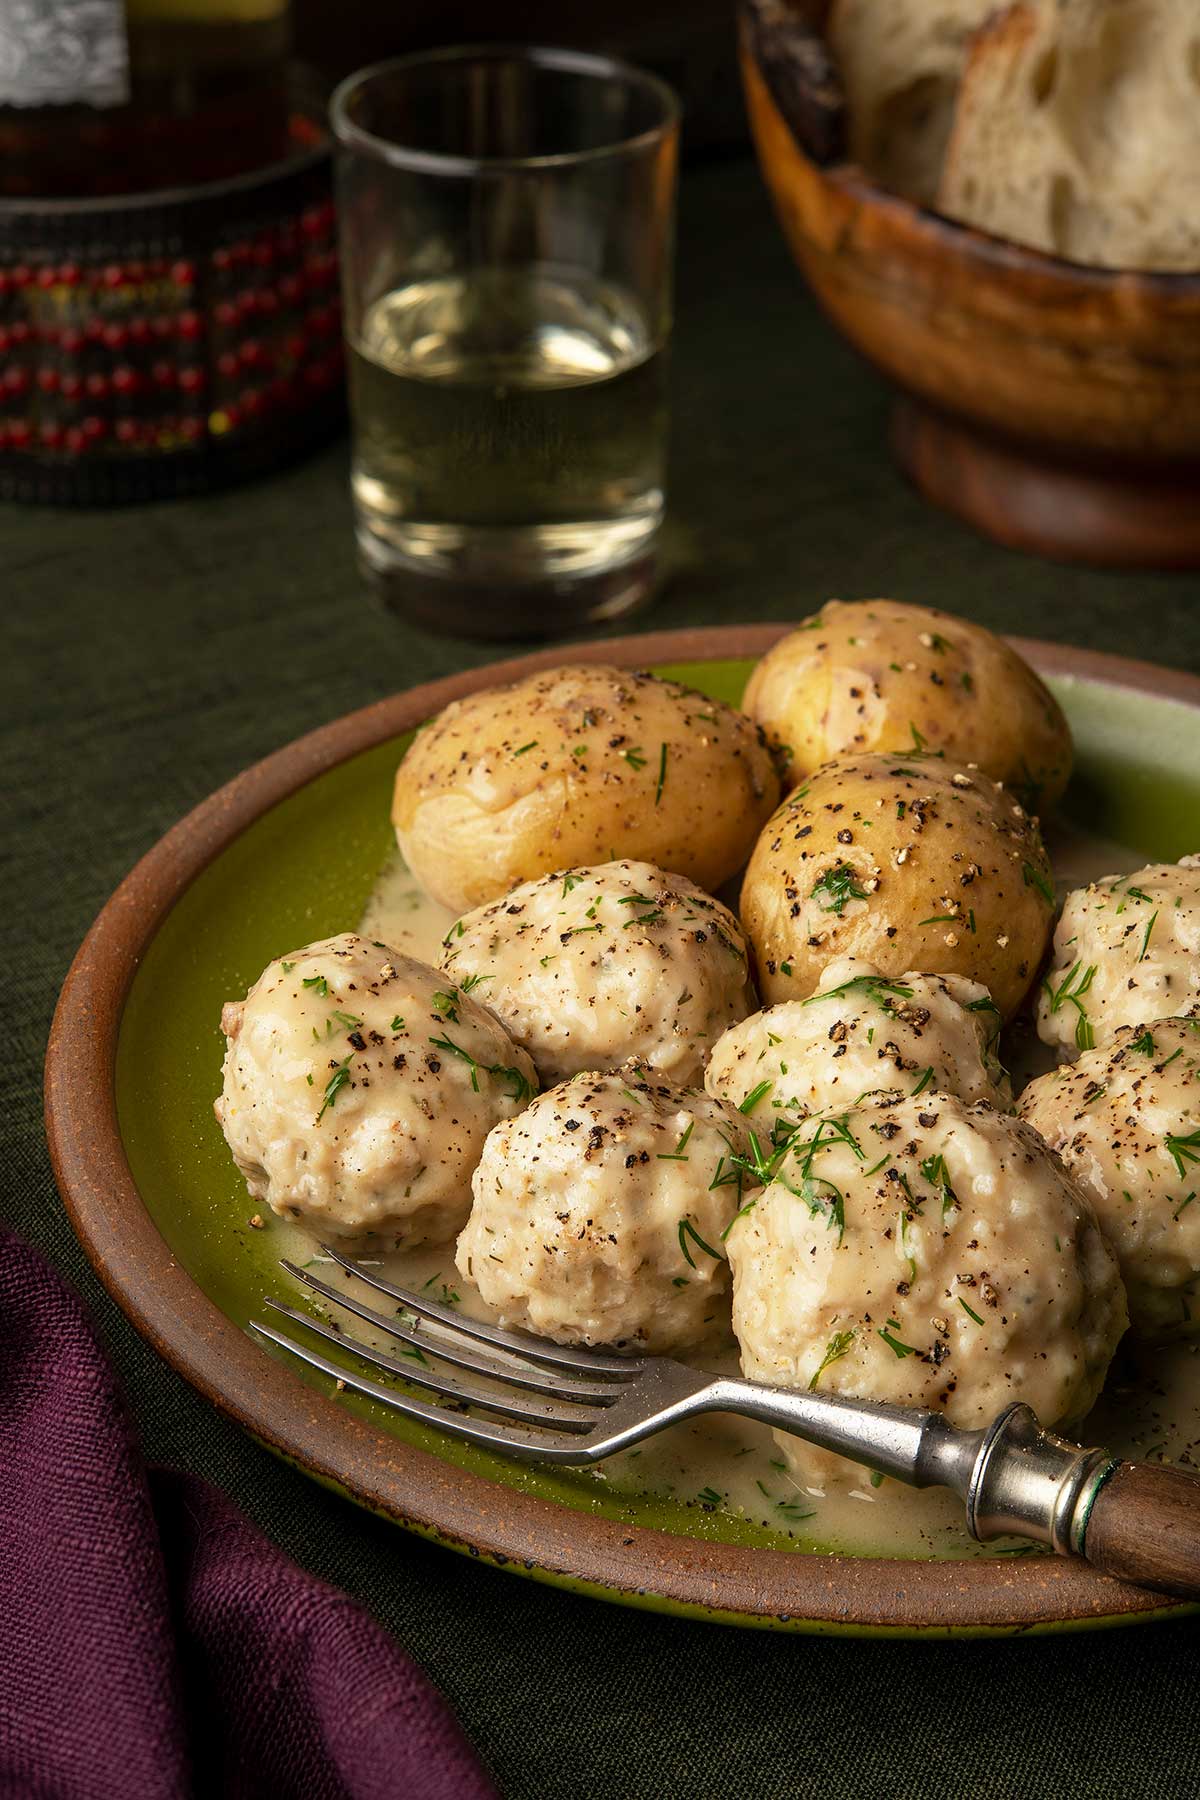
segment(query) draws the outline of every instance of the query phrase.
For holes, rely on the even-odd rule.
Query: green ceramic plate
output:
[[[273,1231],[248,1229],[251,1208],[212,1114],[224,1046],[218,1023],[222,1001],[243,991],[280,948],[354,927],[392,843],[388,814],[392,774],[414,726],[452,698],[562,655],[532,657],[417,690],[335,723],[253,768],[191,815],[142,862],[104,911],[78,956],[61,998],[48,1060],[48,1123],[60,1181],[79,1234],[118,1301],[189,1379],[281,1453],[400,1523],[543,1578],[634,1603],[760,1625],[876,1632],[991,1632],[1158,1617],[1181,1609],[1058,1559],[975,1556],[961,1562],[844,1556],[682,1500],[614,1493],[586,1472],[530,1470],[419,1427],[274,1357],[243,1330],[268,1294],[292,1301]],[[1075,730],[1079,770],[1066,810],[1085,829],[1153,856],[1174,857],[1194,847],[1200,802],[1200,680],[1053,646],[1022,646],[1052,681]],[[571,651],[573,657],[655,667],[724,700],[737,701],[754,658],[780,633],[777,627],[738,627],[622,640]]]

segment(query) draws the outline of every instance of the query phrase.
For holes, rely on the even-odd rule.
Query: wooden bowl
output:
[[[821,306],[846,338],[900,389],[893,418],[893,446],[903,467],[925,495],[1004,543],[1052,557],[1110,565],[1200,566],[1200,275],[1094,270],[970,229],[883,189],[846,158],[844,100],[822,29],[830,0],[747,0],[742,13],[742,75],[759,162],[790,247]]]

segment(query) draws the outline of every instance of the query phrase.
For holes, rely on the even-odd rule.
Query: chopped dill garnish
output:
[[[685,1153],[686,1147],[694,1129],[695,1120],[693,1118],[687,1125],[677,1142],[673,1151],[669,1153],[658,1153],[657,1160],[690,1160]]]
[[[972,1320],[978,1325],[982,1326],[984,1322],[982,1318],[968,1303],[961,1295],[957,1297],[958,1303]]]
[[[888,1319],[886,1327],[877,1329],[877,1334],[889,1347],[898,1359],[904,1359],[912,1355],[918,1354],[917,1347],[909,1345],[891,1334],[899,1328],[899,1322],[893,1319]]]
[[[1174,1162],[1179,1176],[1183,1178],[1189,1165],[1200,1164],[1200,1129],[1186,1135],[1169,1134],[1165,1141],[1165,1147]]]
[[[405,1020],[403,1016],[397,1014],[392,1017],[390,1029],[394,1033],[401,1031],[405,1029]]]
[[[810,1378],[808,1384],[809,1391],[815,1390],[821,1375],[827,1367],[847,1355],[856,1336],[856,1328],[851,1328],[844,1331],[835,1332],[828,1342],[821,1362]]]
[[[774,1084],[772,1080],[764,1080],[756,1085],[739,1104],[737,1110],[744,1115],[749,1115],[763,1098],[770,1092]]]
[[[511,752],[514,757],[521,756],[537,746],[538,740],[531,740]]]
[[[849,864],[839,863],[828,870],[818,879],[811,890],[811,897],[825,896],[820,905],[820,911],[841,916],[848,901],[852,899],[867,899],[867,890],[859,882],[856,871]]]
[[[1139,963],[1146,958],[1152,933],[1159,914],[1157,909],[1152,915],[1147,924],[1145,929],[1138,958]]]
[[[691,1239],[697,1247],[715,1261],[725,1260],[720,1251],[714,1249],[705,1241],[691,1221],[686,1216],[679,1221],[678,1236],[681,1251],[686,1261],[693,1269],[697,1267],[689,1249],[687,1239]]]
[[[1056,903],[1056,895],[1053,883],[1045,874],[1026,861],[1022,866],[1023,883],[1027,887],[1033,886],[1052,908]]]
[[[924,1092],[934,1081],[934,1071],[931,1065],[925,1069],[919,1082],[911,1091],[910,1097],[915,1098]]]
[[[352,1055],[346,1057],[342,1063],[336,1065],[325,1087],[323,1101],[316,1117],[316,1123],[320,1122],[326,1111],[334,1106],[341,1091],[350,1081],[349,1066],[352,1060]]]
[[[643,754],[641,746],[635,746],[621,753],[624,760],[635,770],[639,770],[646,765],[647,757]]]
[[[1055,990],[1046,979],[1042,984],[1049,1001],[1051,1014],[1055,1013],[1065,1004],[1072,1006],[1078,1014],[1075,1032],[1075,1044],[1081,1051],[1095,1048],[1094,1032],[1082,998],[1089,990],[1097,972],[1097,965],[1089,965],[1085,971],[1081,962],[1076,962]]]
[[[801,1002],[802,1007],[833,997],[855,992],[860,992],[884,1005],[881,995],[892,994],[907,999],[913,997],[915,991],[911,986],[876,975],[855,977],[832,988],[815,993]]]
[[[1156,1044],[1150,1029],[1143,1029],[1141,1035],[1128,1045],[1130,1050],[1153,1056],[1156,1051]]]
[[[312,990],[318,997],[328,997],[329,991],[327,979],[321,974],[310,978],[302,978],[302,986],[306,989]]]

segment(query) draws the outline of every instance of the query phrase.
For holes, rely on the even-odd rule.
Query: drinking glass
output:
[[[604,57],[540,48],[468,47],[411,55],[352,75],[332,100],[353,437],[352,484],[359,551],[369,578],[390,606],[443,630],[498,637],[553,635],[628,611],[650,592],[663,507],[667,412],[665,391],[679,110],[672,90],[652,76]]]

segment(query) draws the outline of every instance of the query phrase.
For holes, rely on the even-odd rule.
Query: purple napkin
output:
[[[264,1538],[220,1493],[192,1476],[145,1469],[115,1382],[80,1300],[32,1249],[0,1229],[0,1798],[10,1800],[179,1800],[200,1793],[267,1800],[494,1800],[495,1793],[441,1698],[385,1632],[348,1597],[310,1576]]]

